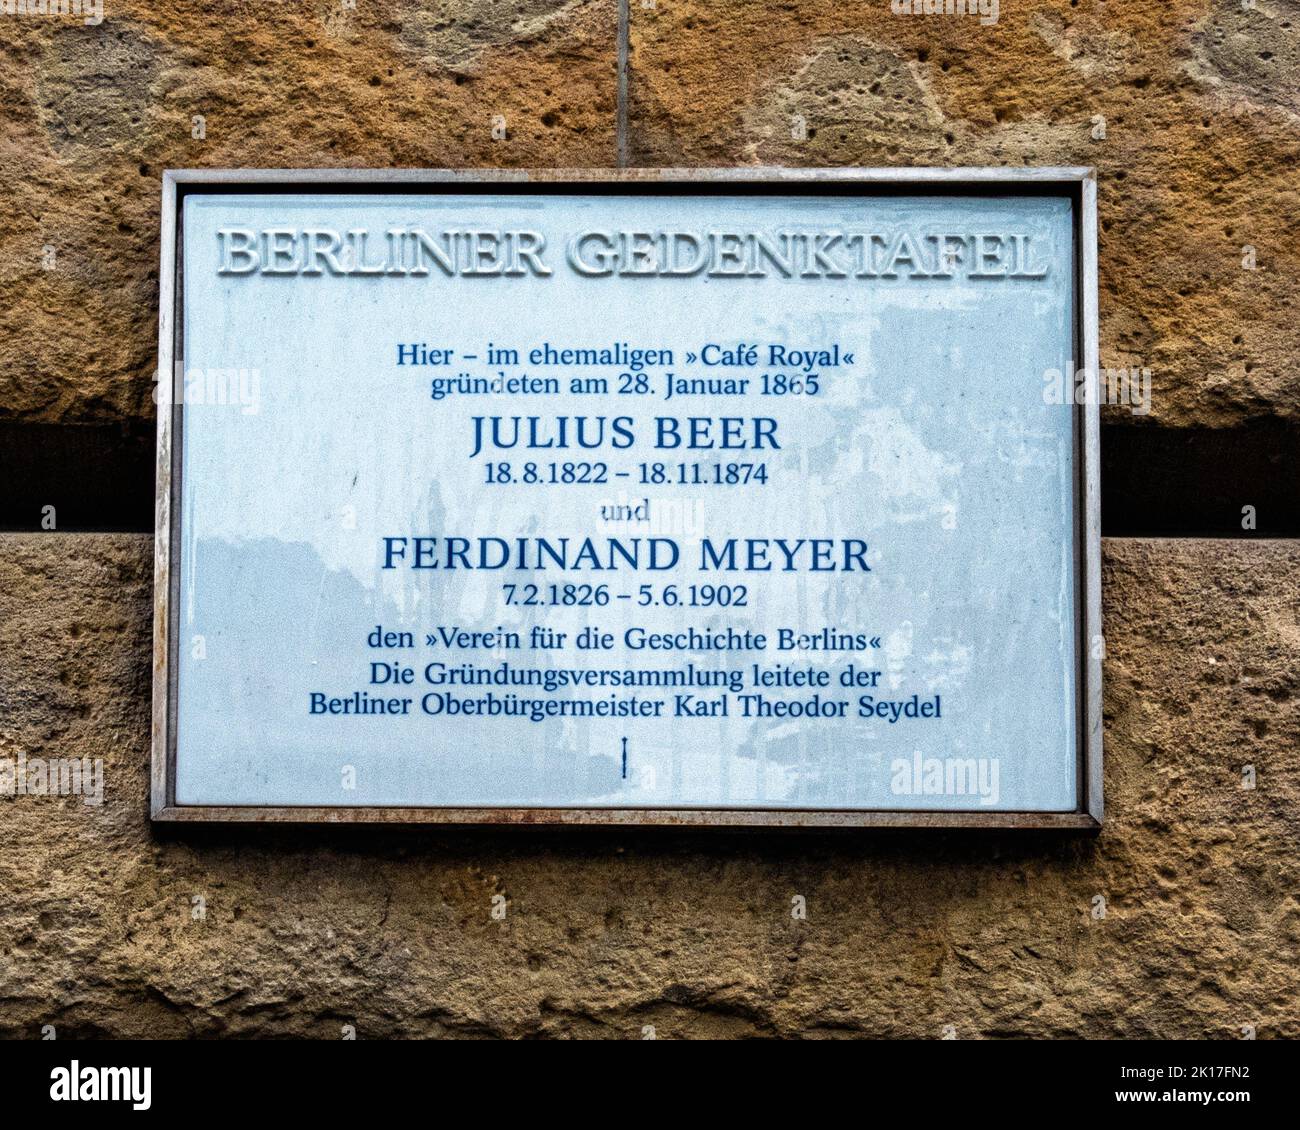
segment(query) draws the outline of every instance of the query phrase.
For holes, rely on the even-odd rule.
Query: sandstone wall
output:
[[[716,834],[595,830],[152,829],[147,819],[151,557],[146,535],[0,532],[0,753],[104,758],[106,803],[0,797],[0,1035],[34,1037],[49,1023],[63,1036],[308,1035],[504,1035],[745,1035],[1070,1036],[1299,1036],[1300,546],[1292,541],[1109,540],[1105,546],[1107,826],[1098,837],[1027,834]],[[894,16],[887,1],[630,0],[630,105],[621,139],[616,101],[618,0],[312,0],[306,3],[108,0],[98,27],[70,17],[0,17],[0,471],[95,499],[107,514],[150,513],[160,174],[168,166],[614,166],[622,145],[635,165],[1089,164],[1100,170],[1102,362],[1152,370],[1151,413],[1105,408],[1113,498],[1148,497],[1143,452],[1157,451],[1165,507],[1194,503],[1218,473],[1286,506],[1297,492],[1300,94],[1296,0],[1002,0],[998,19]],[[1181,464],[1181,441],[1212,432],[1217,457],[1201,481]],[[40,517],[24,496],[11,525],[35,532]],[[1256,500],[1233,484],[1221,501],[1231,512]],[[807,921],[790,918],[792,896],[807,898]],[[508,898],[504,922],[488,914],[495,894]],[[1262,506],[1257,533],[1278,532]]]
[[[108,784],[102,807],[71,798],[0,797],[0,1035],[35,1037],[49,1023],[63,1036],[337,1036],[347,1023],[363,1037],[456,1035],[640,1037],[647,1024],[662,1038],[770,1035],[940,1037],[948,1024],[961,1037],[1237,1037],[1248,1024],[1262,1037],[1300,1037],[1296,1007],[1300,942],[1300,543],[1116,540],[1105,543],[1107,825],[1100,834],[746,833],[587,829],[152,828],[148,819],[151,547],[143,535],[10,535],[0,540],[0,752],[102,757]],[[807,920],[791,918],[793,895],[807,899]],[[505,920],[491,918],[493,895],[506,896]],[[1256,788],[1241,788],[1243,765],[1255,766]],[[195,921],[193,898],[202,896],[207,916]]]
[[[886,0],[847,5],[837,0],[628,0],[631,31],[627,147],[634,165],[946,165],[1095,164],[1100,178],[1102,359],[1111,366],[1149,366],[1154,385],[1151,415],[1137,422],[1122,408],[1107,413],[1117,423],[1220,427],[1262,415],[1299,419],[1297,276],[1300,259],[1300,54],[1297,0],[1261,0],[1245,11],[1237,0],[1001,0],[997,25],[981,27],[978,17],[895,16]],[[616,0],[320,0],[298,4],[107,0],[103,24],[87,27],[74,17],[0,17],[0,263],[0,303],[12,325],[0,343],[0,420],[152,423],[159,177],[167,166],[612,166],[617,163]],[[1245,246],[1254,247],[1256,270],[1242,269]],[[55,249],[56,269],[42,270],[46,247]]]

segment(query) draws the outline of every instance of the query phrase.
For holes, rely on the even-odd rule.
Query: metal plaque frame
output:
[[[1097,830],[1103,819],[1102,710],[1102,660],[1093,642],[1102,639],[1098,397],[1073,405],[1075,608],[1078,646],[1076,751],[1080,806],[1069,812],[870,810],[846,809],[648,808],[205,806],[176,804],[175,793],[178,630],[184,353],[181,208],[188,193],[539,193],[740,195],[1053,195],[1071,199],[1075,247],[1073,370],[1098,371],[1096,177],[1092,168],[884,168],[793,169],[756,167],[736,169],[503,170],[221,169],[168,170],[162,182],[158,379],[170,381],[171,396],[158,396],[155,528],[151,816],[155,821],[549,825],[779,827],[969,827]]]

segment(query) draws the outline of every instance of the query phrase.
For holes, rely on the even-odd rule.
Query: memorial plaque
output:
[[[182,172],[164,181],[153,805],[155,818],[846,825],[919,824],[1095,827],[1101,816],[1096,402],[1083,375],[1096,369],[1094,183],[1086,169],[552,173]]]

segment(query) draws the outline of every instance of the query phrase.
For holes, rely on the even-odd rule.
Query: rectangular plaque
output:
[[[1079,375],[1096,369],[1094,180],[1088,170],[637,171],[632,173],[172,171],[164,179],[153,806],[156,819],[853,825],[898,824],[1095,827],[1101,819],[1097,404]]]

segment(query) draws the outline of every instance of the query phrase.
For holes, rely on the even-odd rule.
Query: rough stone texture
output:
[[[0,1035],[34,1037],[47,1022],[62,1036],[298,1035],[334,1038],[351,1022],[361,1037],[451,1035],[639,1037],[647,1024],[661,1036],[940,1036],[948,1024],[962,1037],[1224,1037],[1251,1023],[1262,1037],[1300,1037],[1300,902],[1300,542],[1110,541],[1105,547],[1107,825],[1099,836],[1020,834],[709,835],[659,831],[214,828],[153,830],[147,819],[151,587],[150,539],[131,535],[0,535],[0,756],[74,755],[104,758],[109,792],[99,810],[71,798],[0,797]],[[1256,766],[1258,788],[1239,788],[1244,763]],[[791,919],[793,895],[807,897],[807,921]],[[505,921],[489,916],[494,894],[508,898]],[[192,919],[193,896],[206,899],[206,920]],[[1096,895],[1107,900],[1104,920],[1091,916]]]
[[[996,26],[981,26],[978,16],[895,15],[888,0],[847,5],[839,1],[661,0],[648,9],[632,0],[631,147],[634,163],[648,165],[1094,165],[1099,174],[1102,362],[1108,367],[1152,369],[1151,417],[1135,422],[1125,406],[1102,409],[1111,422],[1219,428],[1270,415],[1300,422],[1300,321],[1294,312],[1300,299],[1300,2],[1264,0],[1248,11],[1224,0],[1002,0]],[[1257,270],[1242,269],[1244,246],[1255,247]],[[1091,136],[1104,117],[1105,139]]]
[[[670,831],[217,828],[153,829],[147,819],[151,585],[150,539],[124,535],[0,535],[0,755],[102,757],[108,773],[107,803],[0,796],[0,1035],[32,1037],[48,1022],[63,1036],[306,1035],[490,1035],[709,1036],[985,1036],[1218,1036],[1299,1037],[1300,542],[1108,542],[1105,552],[1108,825],[1098,837],[1016,834],[711,835]],[[1100,170],[1102,361],[1154,371],[1151,426],[1225,428],[1268,417],[1300,424],[1300,179],[1300,3],[1215,0],[1002,0],[999,20],[892,15],[888,0],[850,6],[831,0],[632,0],[631,157],[639,165],[1093,164]],[[615,163],[615,2],[600,0],[318,0],[304,4],[107,0],[107,21],[0,16],[0,421],[152,424],[160,171],[181,166],[607,166]],[[807,898],[808,921],[790,918],[793,895]],[[1258,788],[1239,788],[1244,764],[1256,766]],[[505,922],[489,915],[496,894],[509,900]],[[1248,243],[1260,269],[1241,268]]]
[[[166,167],[353,167],[606,166],[615,163],[615,7],[606,0],[516,0],[425,3],[412,0],[318,0],[302,3],[106,0],[104,23],[86,27],[78,17],[0,16],[0,304],[6,323],[0,338],[0,419],[48,422],[153,422],[160,180]],[[506,138],[493,140],[495,117],[505,118]],[[194,116],[202,116],[204,138],[195,137]]]
[[[631,151],[634,164],[946,165],[1079,163],[1099,167],[1102,222],[1102,343],[1107,366],[1151,368],[1155,403],[1146,424],[1223,427],[1270,415],[1300,423],[1300,380],[1293,362],[1300,343],[1300,74],[1297,0],[1262,0],[1248,11],[1227,0],[1002,0],[998,24],[984,28],[977,17],[894,16],[887,0],[847,5],[838,0],[659,0],[650,8],[632,0]],[[367,0],[280,4],[108,1],[105,23],[89,28],[74,17],[0,17],[0,300],[9,332],[0,336],[0,420],[151,423],[156,340],[158,179],[166,166],[608,166],[615,163],[616,0]],[[1244,245],[1255,246],[1259,270],[1242,270]],[[492,118],[506,117],[508,138],[492,141]],[[1121,406],[1105,410],[1113,422],[1135,422]],[[193,138],[193,115],[205,117],[206,139]],[[1106,139],[1092,139],[1095,116],[1105,117]],[[43,247],[54,248],[56,269],[43,270]],[[792,138],[795,115],[806,121],[807,138]]]

